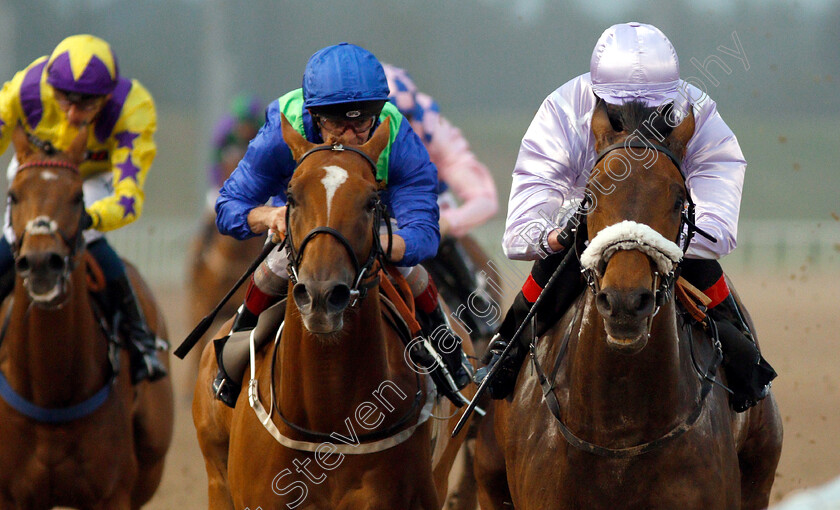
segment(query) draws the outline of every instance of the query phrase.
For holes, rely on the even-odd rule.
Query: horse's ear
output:
[[[694,134],[695,126],[695,119],[693,111],[693,106],[690,104],[686,107],[687,113],[679,125],[674,128],[667,138],[671,145],[677,149],[679,157],[683,156],[688,142]]]
[[[283,139],[289,147],[291,151],[293,159],[297,161],[307,152],[316,145],[310,142],[294,129],[285,116],[281,112],[281,127]]]
[[[591,127],[595,140],[595,148],[596,152],[600,152],[605,147],[609,145],[616,133],[611,124],[606,106],[606,102],[601,98],[596,96],[596,104],[592,114],[591,123]]]
[[[18,162],[21,163],[30,158],[35,154],[35,150],[30,143],[27,135],[22,125],[18,124],[14,130],[12,137],[12,142],[14,146]]]
[[[73,140],[68,148],[65,152],[71,162],[72,162],[78,166],[84,161],[87,148],[87,142],[90,124],[85,124],[79,127],[79,132]]]
[[[385,121],[381,123],[372,136],[360,149],[368,155],[373,161],[377,161],[381,153],[387,145],[390,137],[390,118],[386,117]]]

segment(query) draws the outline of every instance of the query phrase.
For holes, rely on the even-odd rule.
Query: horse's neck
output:
[[[247,241],[241,241],[229,236],[217,234],[213,237],[212,247],[219,252],[226,259],[248,258],[253,259],[253,257],[250,250],[244,250],[243,247]]]
[[[570,365],[568,370],[569,408],[567,415],[571,421],[612,435],[619,431],[638,432],[642,430],[669,426],[694,404],[697,385],[687,352],[680,348],[673,301],[664,304],[652,322],[650,338],[642,351],[633,355],[617,353],[607,345],[603,321],[596,308],[593,296],[587,292],[582,323],[577,336],[573,335],[569,349]]]
[[[10,320],[2,346],[7,355],[3,364],[3,371],[15,390],[35,404],[46,407],[56,407],[82,400],[101,387],[107,375],[107,346],[94,318],[85,281],[85,270],[83,264],[79,264],[71,277],[68,300],[60,309],[48,310],[33,306],[20,278],[16,280]]]
[[[389,354],[380,312],[378,295],[374,290],[361,304],[358,312],[345,315],[344,329],[338,337],[327,341],[309,333],[301,322],[300,314],[293,301],[289,300],[274,385],[279,388],[279,405],[282,412],[290,421],[303,427],[321,431],[343,431],[345,419],[353,417],[356,408],[362,401],[374,401],[373,395],[381,383],[392,378],[388,362]]]

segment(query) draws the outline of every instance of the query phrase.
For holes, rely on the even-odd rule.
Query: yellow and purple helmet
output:
[[[47,65],[47,82],[55,88],[64,91],[87,95],[103,95],[111,93],[117,84],[119,76],[117,60],[108,43],[101,39],[92,35],[83,34],[68,37],[59,43],[49,58]]]

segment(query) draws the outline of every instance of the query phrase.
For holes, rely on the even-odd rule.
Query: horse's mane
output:
[[[607,112],[611,125],[616,132],[637,133],[656,144],[661,144],[674,153],[680,155],[684,153],[684,148],[668,136],[673,131],[673,127],[666,120],[671,114],[673,103],[668,103],[662,106],[661,112],[657,112],[657,107],[649,107],[643,101],[633,100],[620,105],[606,104]],[[659,136],[666,138],[662,142]],[[651,132],[651,128],[657,132]]]

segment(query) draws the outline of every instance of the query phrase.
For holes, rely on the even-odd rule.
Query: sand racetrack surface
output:
[[[840,445],[836,439],[840,427],[840,372],[838,366],[840,343],[840,270],[826,273],[803,266],[795,270],[737,273],[731,275],[740,294],[746,303],[756,323],[763,353],[780,375],[773,386],[783,418],[785,433],[783,452],[771,501],[777,502],[795,490],[818,485],[840,475]],[[190,411],[190,399],[194,382],[185,362],[172,358],[174,384],[176,391],[176,423],[173,444],[169,454],[162,484],[153,500],[145,508],[162,510],[207,508],[206,480],[203,462],[195,437]],[[189,332],[183,288],[156,288],[156,294],[165,313],[175,346]]]

